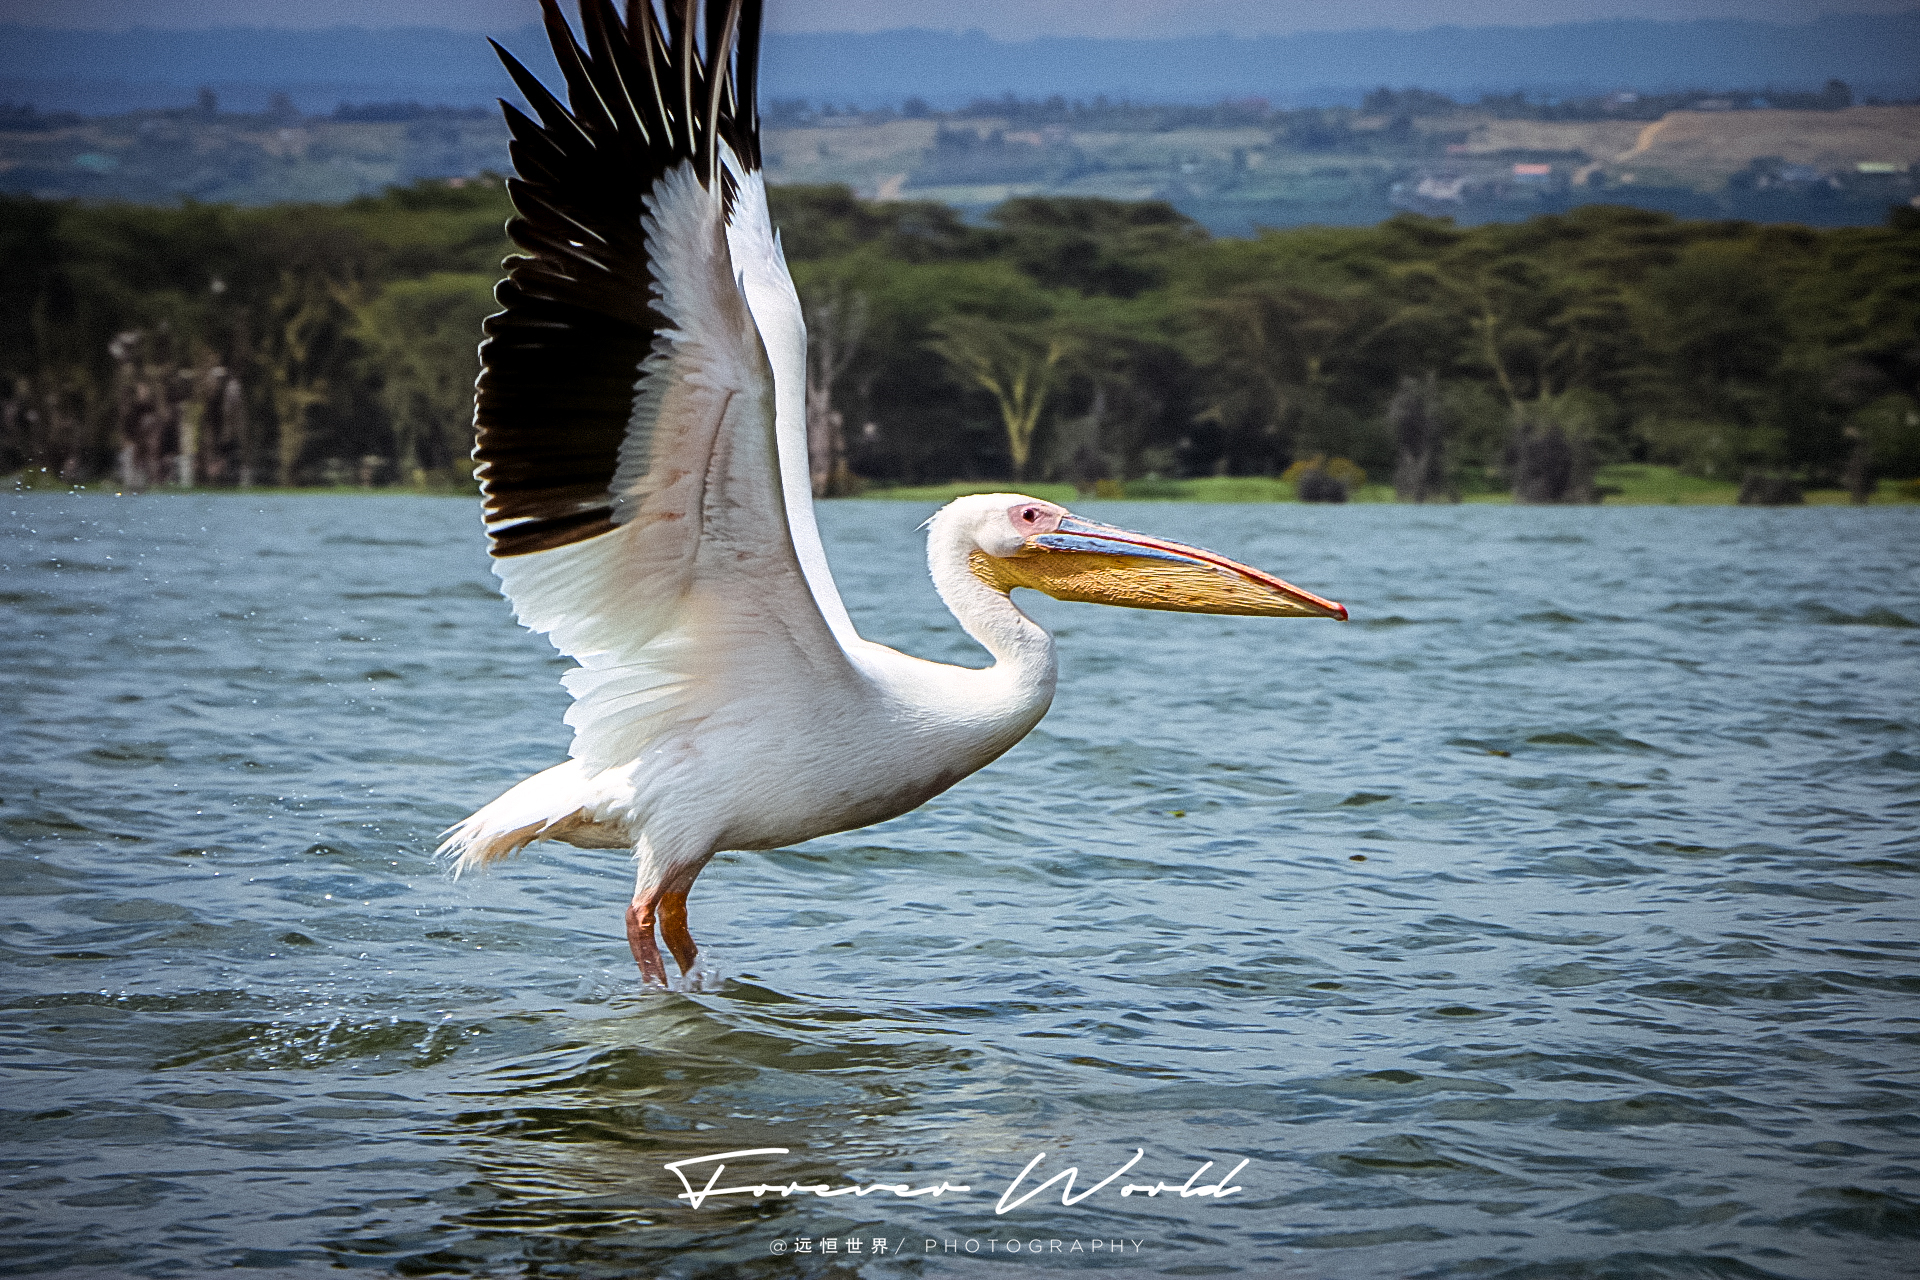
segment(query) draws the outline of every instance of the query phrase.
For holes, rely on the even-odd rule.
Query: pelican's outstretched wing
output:
[[[698,719],[758,686],[831,682],[850,673],[842,643],[853,636],[821,555],[805,480],[804,341],[798,304],[767,222],[753,100],[759,0],[709,5],[702,23],[695,0],[669,0],[664,30],[648,0],[630,3],[624,24],[608,0],[582,0],[583,49],[551,0],[542,0],[548,32],[569,92],[565,107],[503,49],[501,55],[539,120],[506,106],[515,172],[510,237],[522,249],[496,293],[505,310],[487,320],[477,399],[476,451],[495,568],[521,619],[582,665],[568,674],[575,757],[595,770],[634,761],[670,727]]]

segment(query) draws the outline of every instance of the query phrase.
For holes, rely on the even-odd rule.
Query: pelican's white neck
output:
[[[980,548],[970,524],[943,511],[929,526],[928,555],[930,573],[939,594],[960,625],[996,659],[996,670],[1004,670],[1021,684],[1044,689],[1044,697],[1050,701],[1056,669],[1053,636],[1014,605],[1005,591],[989,584],[975,574],[969,558]]]

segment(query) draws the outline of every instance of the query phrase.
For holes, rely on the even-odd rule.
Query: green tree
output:
[[[276,482],[283,486],[294,484],[313,441],[310,428],[316,409],[325,404],[336,388],[336,374],[347,361],[341,342],[351,322],[351,296],[347,287],[312,273],[283,272],[279,287],[268,300],[265,335],[257,357],[265,375],[267,397],[277,431]]]
[[[1639,395],[1649,406],[1639,427],[1655,458],[1701,476],[1738,480],[1745,472],[1779,466],[1786,461],[1780,366],[1792,334],[1781,311],[1774,263],[1750,238],[1707,238],[1683,247],[1670,264],[1650,272],[1636,308],[1647,373]]]
[[[932,348],[947,361],[957,378],[987,391],[993,397],[1005,432],[1015,480],[1026,479],[1033,440],[1068,347],[1065,337],[1044,327],[1001,324],[980,317],[955,315],[934,322]]]
[[[1377,441],[1362,439],[1362,417],[1342,385],[1384,330],[1387,318],[1377,296],[1347,282],[1264,280],[1240,286],[1221,296],[1199,300],[1189,308],[1189,349],[1197,365],[1208,375],[1206,401],[1198,421],[1215,424],[1223,433],[1220,461],[1222,473],[1278,473],[1296,457],[1309,453],[1346,456],[1358,451],[1378,455]],[[1364,465],[1381,466],[1379,457],[1369,457]]]
[[[1151,293],[1132,299],[1103,295],[1068,294],[1058,297],[1053,327],[1066,339],[1055,418],[1044,451],[1047,478],[1068,478],[1084,491],[1101,481],[1151,473],[1170,474],[1177,469],[1178,438],[1164,439],[1168,421],[1186,421],[1193,377],[1173,338],[1172,315],[1164,293]],[[1067,415],[1071,403],[1085,406],[1077,416]]]
[[[364,369],[379,380],[379,403],[384,407],[392,434],[400,479],[417,487],[462,477],[464,459],[471,446],[471,427],[481,321],[496,308],[491,275],[437,272],[420,279],[388,283],[371,300],[355,307],[352,331],[363,353]]]
[[[1170,261],[1182,249],[1205,243],[1209,237],[1204,228],[1163,201],[1124,202],[1088,197],[1032,197],[1016,197],[995,208],[989,219],[998,232],[988,238],[993,247],[1045,288],[1074,290],[1083,294],[1130,298],[1166,282]]]
[[[844,385],[850,370],[859,359],[865,339],[869,309],[866,296],[839,280],[818,280],[801,298],[807,331],[806,393],[805,400],[810,480],[814,497],[845,496],[855,490],[849,465],[844,409],[834,405],[836,387]]]

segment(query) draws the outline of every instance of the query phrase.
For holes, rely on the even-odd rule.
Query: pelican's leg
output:
[[[663,988],[667,986],[667,977],[654,935],[662,891],[657,887],[642,887],[637,890],[625,914],[626,931],[631,950],[641,972],[643,984],[656,984]]]
[[[687,921],[687,897],[701,867],[695,866],[673,876],[665,887],[659,906],[660,933],[684,975],[691,979],[698,951],[689,931]]]

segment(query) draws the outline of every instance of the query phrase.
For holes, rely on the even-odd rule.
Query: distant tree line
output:
[[[1419,87],[1395,89],[1383,85],[1363,95],[1358,105],[1276,106],[1261,97],[1231,98],[1208,104],[1135,101],[1099,95],[1089,99],[1052,95],[1040,99],[1013,94],[977,98],[952,111],[937,111],[921,98],[909,97],[898,108],[845,106],[799,98],[774,100],[764,115],[770,127],[787,128],[851,119],[874,123],[897,118],[989,119],[1020,128],[1055,126],[1094,132],[1152,132],[1195,128],[1250,127],[1273,129],[1281,137],[1330,119],[1349,121],[1355,116],[1430,117],[1469,113],[1545,121],[1656,120],[1674,110],[1844,110],[1859,101],[1847,82],[1833,78],[1818,90],[1774,87],[1700,88],[1643,93],[1629,91],[1573,96],[1521,91],[1484,93],[1470,101]]]
[[[1830,229],[1696,221],[1610,206],[1473,229],[1406,214],[1370,228],[1305,228],[1218,240],[1165,204],[1046,198],[1009,200],[976,226],[938,203],[860,201],[838,186],[778,189],[772,201],[813,331],[807,398],[816,489],[832,495],[870,484],[1057,478],[1090,490],[1190,476],[1288,476],[1305,496],[1336,497],[1366,476],[1424,502],[1501,490],[1533,502],[1595,501],[1595,470],[1608,461],[1651,461],[1746,485],[1754,500],[1780,500],[1801,485],[1846,486],[1863,497],[1878,479],[1920,477],[1920,211],[1896,210],[1885,227]],[[48,483],[467,486],[474,350],[504,250],[505,192],[490,179],[458,187],[428,182],[339,206],[91,206],[13,198],[0,203],[0,471]]]
[[[341,101],[329,117],[337,121],[357,123],[411,123],[424,120],[441,120],[446,119],[498,121],[498,108],[490,106],[456,107],[441,105],[425,105],[413,100],[351,104]]]
[[[1374,114],[1442,115],[1464,110],[1479,110],[1502,118],[1569,121],[1611,119],[1656,120],[1675,110],[1733,110],[1766,109],[1840,111],[1855,105],[1855,95],[1847,82],[1832,78],[1818,91],[1772,87],[1719,90],[1701,88],[1645,94],[1630,91],[1574,97],[1533,94],[1523,91],[1484,94],[1471,106],[1445,95],[1415,88],[1396,91],[1383,87],[1364,96],[1361,110]]]

